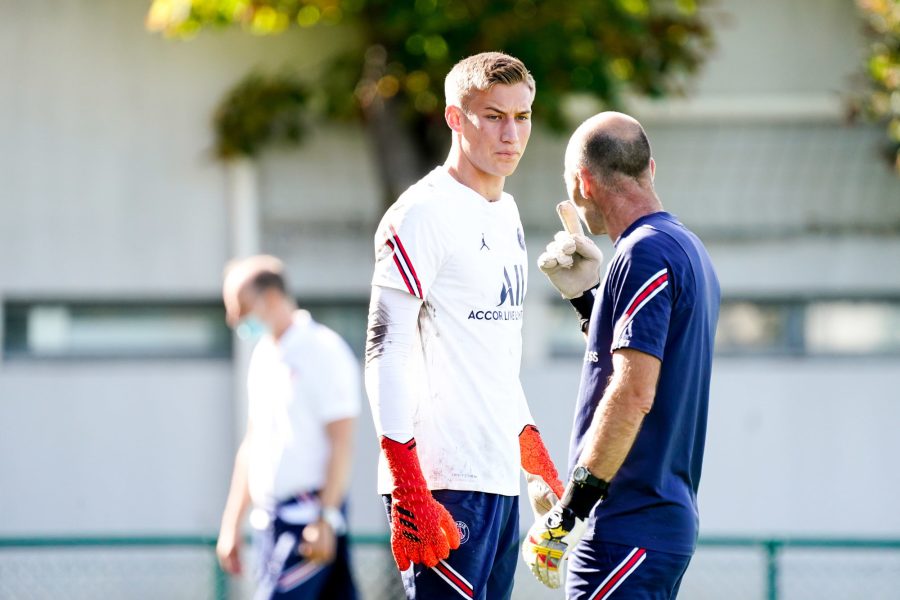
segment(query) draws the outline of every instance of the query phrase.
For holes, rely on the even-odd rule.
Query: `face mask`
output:
[[[251,314],[246,317],[239,322],[235,330],[237,335],[240,339],[250,341],[258,339],[270,332],[267,325],[257,317]]]

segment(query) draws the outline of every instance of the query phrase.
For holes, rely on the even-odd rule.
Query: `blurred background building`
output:
[[[219,294],[222,267],[241,243],[284,258],[299,303],[341,333],[361,353],[372,264],[372,234],[383,209],[371,147],[358,126],[318,123],[298,150],[265,152],[250,168],[257,222],[246,232],[235,219],[235,171],[213,158],[212,112],[221,98],[251,67],[315,69],[321,53],[341,42],[327,31],[259,38],[231,30],[176,44],[144,31],[145,2],[71,0],[66,2],[5,2],[0,29],[0,174],[0,539],[96,535],[209,536],[217,530],[236,443],[242,431],[241,363],[224,320]],[[706,241],[720,274],[724,297],[713,383],[707,452],[700,498],[703,536],[900,539],[896,458],[900,448],[900,182],[878,156],[882,128],[847,124],[845,104],[863,60],[862,25],[854,5],[843,0],[721,1],[716,10],[729,17],[716,26],[717,49],[686,99],[634,100],[629,107],[647,128],[657,163],[657,189],[665,206]],[[564,464],[583,347],[571,310],[532,266],[524,334],[523,379],[535,417],[558,465]],[[809,548],[784,557],[780,590],[784,598],[894,598],[900,577],[898,552],[831,553]],[[557,229],[554,203],[565,195],[560,174],[566,138],[537,128],[519,170],[507,183],[519,204],[532,259]],[[703,546],[685,582],[685,598],[760,598],[765,591],[765,557],[753,547]],[[355,533],[382,535],[388,530],[374,484],[378,442],[365,414],[359,427],[352,498],[352,525]],[[0,598],[67,597],[36,591],[45,563],[35,549],[0,547]],[[172,551],[146,581],[161,581],[159,571],[176,570],[185,581],[194,575]],[[545,597],[524,572],[517,583],[521,598]],[[885,591],[854,596],[861,572]],[[162,597],[150,587],[110,597]],[[191,561],[210,560],[207,548]]]

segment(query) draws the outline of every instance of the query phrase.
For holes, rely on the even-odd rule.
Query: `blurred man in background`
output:
[[[501,53],[484,53],[461,60],[445,78],[446,119],[453,140],[447,161],[408,189],[384,215],[375,238],[376,255],[366,353],[366,385],[383,453],[379,469],[379,493],[384,495],[390,523],[392,548],[410,598],[433,600],[466,598],[504,600],[511,596],[519,541],[518,517],[519,467],[526,471],[530,496],[538,512],[551,508],[562,486],[530,413],[519,378],[523,305],[527,279],[527,255],[518,209],[512,197],[503,192],[505,178],[514,172],[529,139],[535,85],[532,77],[520,60]]]
[[[259,557],[259,585],[255,599],[351,600],[356,598],[348,555],[345,499],[350,475],[353,427],[360,407],[359,365],[348,346],[335,332],[315,322],[307,311],[299,310],[287,291],[281,262],[272,256],[254,256],[228,265],[223,288],[227,322],[243,336],[261,336],[253,352],[248,369],[248,429],[236,457],[232,481],[217,545],[217,554],[224,569],[231,574],[241,573],[240,555],[243,517],[252,502],[251,521]]]
[[[565,177],[571,203],[592,234],[608,234],[616,248],[602,284],[598,284],[602,254],[576,223],[557,235],[539,259],[539,266],[565,298],[570,299],[580,316],[587,343],[570,450],[570,479],[563,497],[544,518],[537,520],[524,541],[523,556],[537,577],[551,587],[559,587],[562,562],[572,553],[566,586],[567,599],[603,600],[611,596],[640,600],[675,598],[696,544],[698,532],[697,492],[704,450],[713,346],[720,299],[719,283],[706,249],[697,237],[663,209],[653,187],[655,167],[646,133],[636,120],[620,113],[608,112],[594,116],[579,127],[570,140],[565,156]]]

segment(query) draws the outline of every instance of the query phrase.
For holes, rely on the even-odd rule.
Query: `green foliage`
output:
[[[265,147],[271,144],[296,144],[300,142],[305,131],[304,116],[309,95],[305,87],[291,76],[268,76],[252,73],[237,85],[223,100],[216,110],[214,116],[214,127],[216,134],[216,154],[221,158],[229,158],[237,156],[255,156]]]
[[[888,153],[896,169],[900,174],[900,0],[856,0],[866,19],[868,32],[870,39],[867,67],[870,85],[866,95],[865,107],[870,115],[886,124],[888,135]]]
[[[301,29],[349,24],[358,32],[362,44],[337,57],[316,88],[331,115],[351,116],[378,98],[399,100],[407,117],[419,123],[438,120],[443,110],[443,78],[455,62],[465,56],[487,50],[501,50],[523,59],[538,83],[534,109],[544,123],[563,127],[563,98],[572,93],[587,93],[610,107],[621,106],[621,92],[629,90],[654,97],[681,92],[687,76],[697,70],[713,43],[710,28],[699,8],[706,0],[154,0],[147,16],[147,27],[170,36],[189,37],[206,28],[238,26],[258,35],[276,34],[291,28]]]

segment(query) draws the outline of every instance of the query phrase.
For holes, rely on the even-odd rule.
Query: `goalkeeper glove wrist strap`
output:
[[[427,485],[419,463],[416,447],[415,437],[404,443],[397,442],[383,435],[381,441],[381,446],[384,451],[388,466],[394,480],[394,488],[419,488],[427,490]]]
[[[600,285],[600,283],[587,290],[580,296],[569,300],[579,318],[581,326],[581,330],[583,333],[587,331],[595,299],[595,294]]]
[[[558,473],[536,426],[530,424],[525,426],[519,435],[519,440],[521,463],[523,470],[532,475],[541,477],[558,497],[562,492],[562,483],[559,479]]]
[[[595,505],[602,502],[607,496],[608,484],[601,486],[586,485],[570,481],[567,486],[561,501],[562,506],[570,510],[580,519],[587,519]]]

